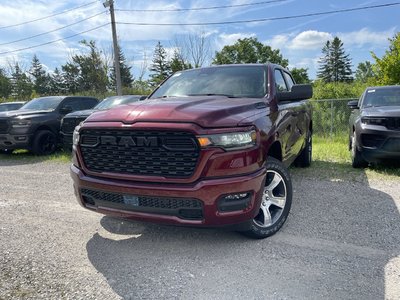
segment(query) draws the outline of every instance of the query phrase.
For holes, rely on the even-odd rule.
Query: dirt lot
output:
[[[288,221],[279,233],[265,240],[250,240],[234,232],[216,230],[169,227],[117,220],[87,211],[80,207],[74,198],[68,164],[49,162],[25,162],[2,159],[0,163],[0,299],[231,299],[400,299],[400,178],[369,180],[361,170],[356,179],[322,176],[318,172],[293,170],[294,202]]]

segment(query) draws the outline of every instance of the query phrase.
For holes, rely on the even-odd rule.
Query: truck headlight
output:
[[[201,147],[203,148],[211,146],[221,147],[227,150],[231,150],[249,148],[256,144],[257,135],[254,129],[253,131],[242,132],[224,133],[220,134],[208,135],[201,135],[196,137]]]
[[[362,116],[361,121],[363,124],[372,125],[377,125],[384,126],[386,125],[386,121],[387,119],[383,117],[363,117]]]
[[[80,124],[77,126],[76,126],[73,132],[73,146],[77,146],[79,142],[80,136],[79,131],[81,127]]]
[[[20,128],[29,127],[31,124],[31,120],[27,119],[17,119],[15,120],[11,120],[11,126],[14,128]]]

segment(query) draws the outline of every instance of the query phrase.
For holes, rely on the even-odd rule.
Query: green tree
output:
[[[150,82],[153,87],[158,85],[159,84],[168,77],[171,73],[171,68],[167,58],[167,54],[166,51],[160,42],[159,40],[154,51],[152,63],[150,70],[153,74],[150,74]]]
[[[373,66],[370,61],[367,61],[359,63],[357,69],[355,73],[355,77],[356,81],[362,82],[365,83],[369,81],[370,79],[375,77],[375,74],[373,70]]]
[[[131,69],[132,67],[127,65],[126,59],[124,54],[121,48],[118,45],[118,52],[120,68],[121,84],[123,88],[127,88],[131,87],[133,82],[133,78],[131,73]],[[113,66],[111,67],[110,82],[110,89],[115,90],[116,90],[116,80],[115,67]]]
[[[57,95],[63,94],[65,92],[65,88],[64,79],[62,72],[56,67],[52,75],[50,76],[49,81],[49,86],[50,94]]]
[[[213,64],[229,64],[252,63],[265,63],[269,62],[279,64],[284,67],[287,67],[288,63],[288,60],[283,58],[278,49],[273,49],[269,46],[263,44],[257,40],[257,38],[252,37],[250,38],[239,39],[236,43],[232,45],[228,45],[224,46],[220,52],[216,52]]]
[[[389,48],[385,53],[382,58],[378,58],[375,53],[371,53],[376,62],[375,69],[377,77],[378,83],[385,85],[391,85],[400,84],[400,31],[391,39],[389,39],[390,43]]]
[[[348,82],[352,80],[351,60],[348,54],[346,54],[344,50],[343,43],[337,36],[331,41],[328,40],[322,49],[322,56],[319,61],[320,64],[319,69],[317,76],[325,82]]]
[[[108,67],[101,56],[101,52],[97,47],[95,41],[92,40],[88,42],[84,40],[80,42],[80,43],[87,47],[89,51],[85,54],[73,55],[71,61],[62,67],[62,71],[64,72],[64,78],[68,92],[70,93],[92,91],[103,93],[107,91],[108,81]]]
[[[35,54],[33,57],[30,70],[29,72],[30,74],[33,78],[33,88],[36,92],[36,93],[40,95],[44,95],[49,93],[49,84],[48,80],[49,78],[46,73],[46,72],[43,68],[43,66]]]
[[[11,94],[12,90],[12,86],[11,81],[7,76],[5,71],[4,70],[0,68],[0,98],[8,98]]]
[[[303,84],[310,83],[310,80],[308,74],[308,69],[306,68],[293,68],[290,70],[294,79],[297,84]]]
[[[12,68],[11,78],[12,90],[12,95],[15,99],[20,100],[26,100],[30,99],[30,95],[32,94],[33,89],[33,85],[30,79],[27,75],[21,68],[17,62]]]
[[[61,65],[62,73],[62,82],[64,83],[65,91],[66,93],[73,94],[77,93],[77,92],[82,90],[80,86],[80,81],[81,83],[82,79],[80,76],[80,71],[79,66],[75,63],[69,62],[62,66]]]
[[[183,70],[192,68],[191,64],[190,63],[186,63],[183,58],[179,51],[176,48],[173,55],[173,56],[169,64],[170,64],[170,68],[172,73]]]

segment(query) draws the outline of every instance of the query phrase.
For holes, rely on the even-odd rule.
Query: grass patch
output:
[[[51,155],[43,156],[38,156],[33,154],[26,150],[21,150],[17,149],[19,150],[15,150],[11,153],[4,154],[0,154],[0,161],[3,160],[15,160],[19,162],[20,163],[25,163],[23,162],[30,163],[50,161],[63,163],[67,163],[71,161],[71,152],[59,151],[58,151]]]
[[[306,175],[310,175],[315,177],[316,172],[320,177],[341,180],[352,180],[360,181],[368,179],[397,179],[400,175],[400,166],[386,165],[382,164],[374,165],[364,169],[352,169],[350,152],[348,148],[348,137],[346,134],[342,134],[331,137],[313,136],[313,160],[311,168],[302,170],[293,168],[293,173],[297,172]]]

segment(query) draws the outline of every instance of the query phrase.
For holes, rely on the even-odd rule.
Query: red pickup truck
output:
[[[75,192],[79,202],[85,208],[105,214],[124,218],[168,224],[210,227],[229,226],[255,238],[264,238],[277,232],[283,225],[289,213],[292,200],[292,186],[287,167],[294,163],[305,168],[311,164],[312,136],[311,109],[307,99],[313,95],[311,85],[296,85],[290,73],[279,65],[269,64],[244,64],[215,66],[178,72],[172,75],[151,94],[147,100],[95,113],[75,129],[73,139],[73,160],[71,171]]]

